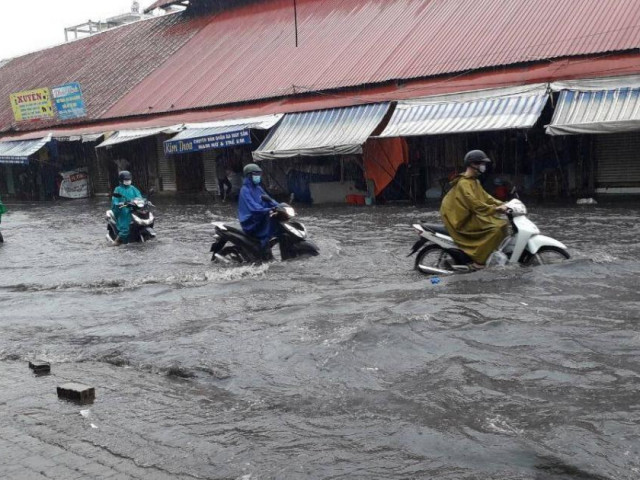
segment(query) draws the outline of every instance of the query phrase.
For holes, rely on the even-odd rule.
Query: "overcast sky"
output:
[[[97,21],[131,11],[132,0],[1,0],[3,5],[0,11],[0,59],[10,58],[64,42],[64,28],[77,25],[90,20]],[[142,10],[152,4],[154,0],[139,0]]]

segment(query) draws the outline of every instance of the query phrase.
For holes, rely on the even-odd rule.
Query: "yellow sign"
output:
[[[11,94],[10,97],[12,107],[16,121],[24,121],[28,120],[52,118],[55,114],[52,103],[50,91],[48,88],[42,88]]]

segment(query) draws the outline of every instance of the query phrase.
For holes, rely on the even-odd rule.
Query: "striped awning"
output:
[[[265,140],[253,154],[254,160],[263,160],[285,158],[300,156],[315,156],[357,154],[362,153],[363,145],[379,125],[389,110],[389,103],[381,103],[300,113],[289,114],[285,115],[280,124],[269,134]]]
[[[33,155],[42,149],[45,145],[51,141],[51,136],[49,136],[39,139],[16,141],[0,141],[0,164],[29,164],[29,156]]]
[[[171,139],[164,142],[164,149],[166,154],[177,154],[231,147],[239,145],[251,144],[251,130],[269,130],[281,120],[283,114],[277,114],[248,118],[205,123],[185,124],[186,128]]]
[[[540,116],[548,98],[546,83],[516,87],[474,91],[409,100],[399,102],[389,123],[379,137],[397,137],[431,135],[528,128],[534,126]]]
[[[546,133],[550,135],[601,134],[621,132],[640,131],[640,87],[624,87],[619,88],[600,90],[583,90],[573,89],[561,90],[551,123],[546,128]]]
[[[109,137],[103,142],[96,146],[95,148],[102,148],[150,137],[163,133],[168,134],[176,134],[184,128],[181,124],[175,126],[154,128],[127,130],[119,130]]]

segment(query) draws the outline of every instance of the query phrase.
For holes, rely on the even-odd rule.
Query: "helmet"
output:
[[[467,167],[474,163],[486,163],[491,164],[491,161],[483,151],[479,150],[471,150],[465,155],[464,160],[464,166]]]
[[[132,180],[132,174],[128,171],[124,170],[119,173],[119,182],[122,183],[127,180]]]
[[[255,173],[262,173],[262,169],[256,164],[255,163],[251,163],[246,165],[243,169],[243,175],[246,176]]]

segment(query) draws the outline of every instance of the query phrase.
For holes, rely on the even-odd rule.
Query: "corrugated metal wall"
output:
[[[218,155],[218,150],[208,150],[202,152],[202,158],[204,169],[205,191],[212,193],[218,193],[218,187],[216,171],[216,158]]]
[[[91,157],[89,165],[89,170],[93,194],[106,194],[110,192],[108,164],[108,159],[106,155],[96,151],[96,154]]]
[[[173,157],[164,153],[164,136],[158,134],[157,138],[158,172],[158,176],[162,191],[171,191],[175,192],[177,189],[176,182],[175,161]]]
[[[640,187],[640,132],[629,133],[604,135],[597,135],[596,140],[597,176],[597,187]]]

